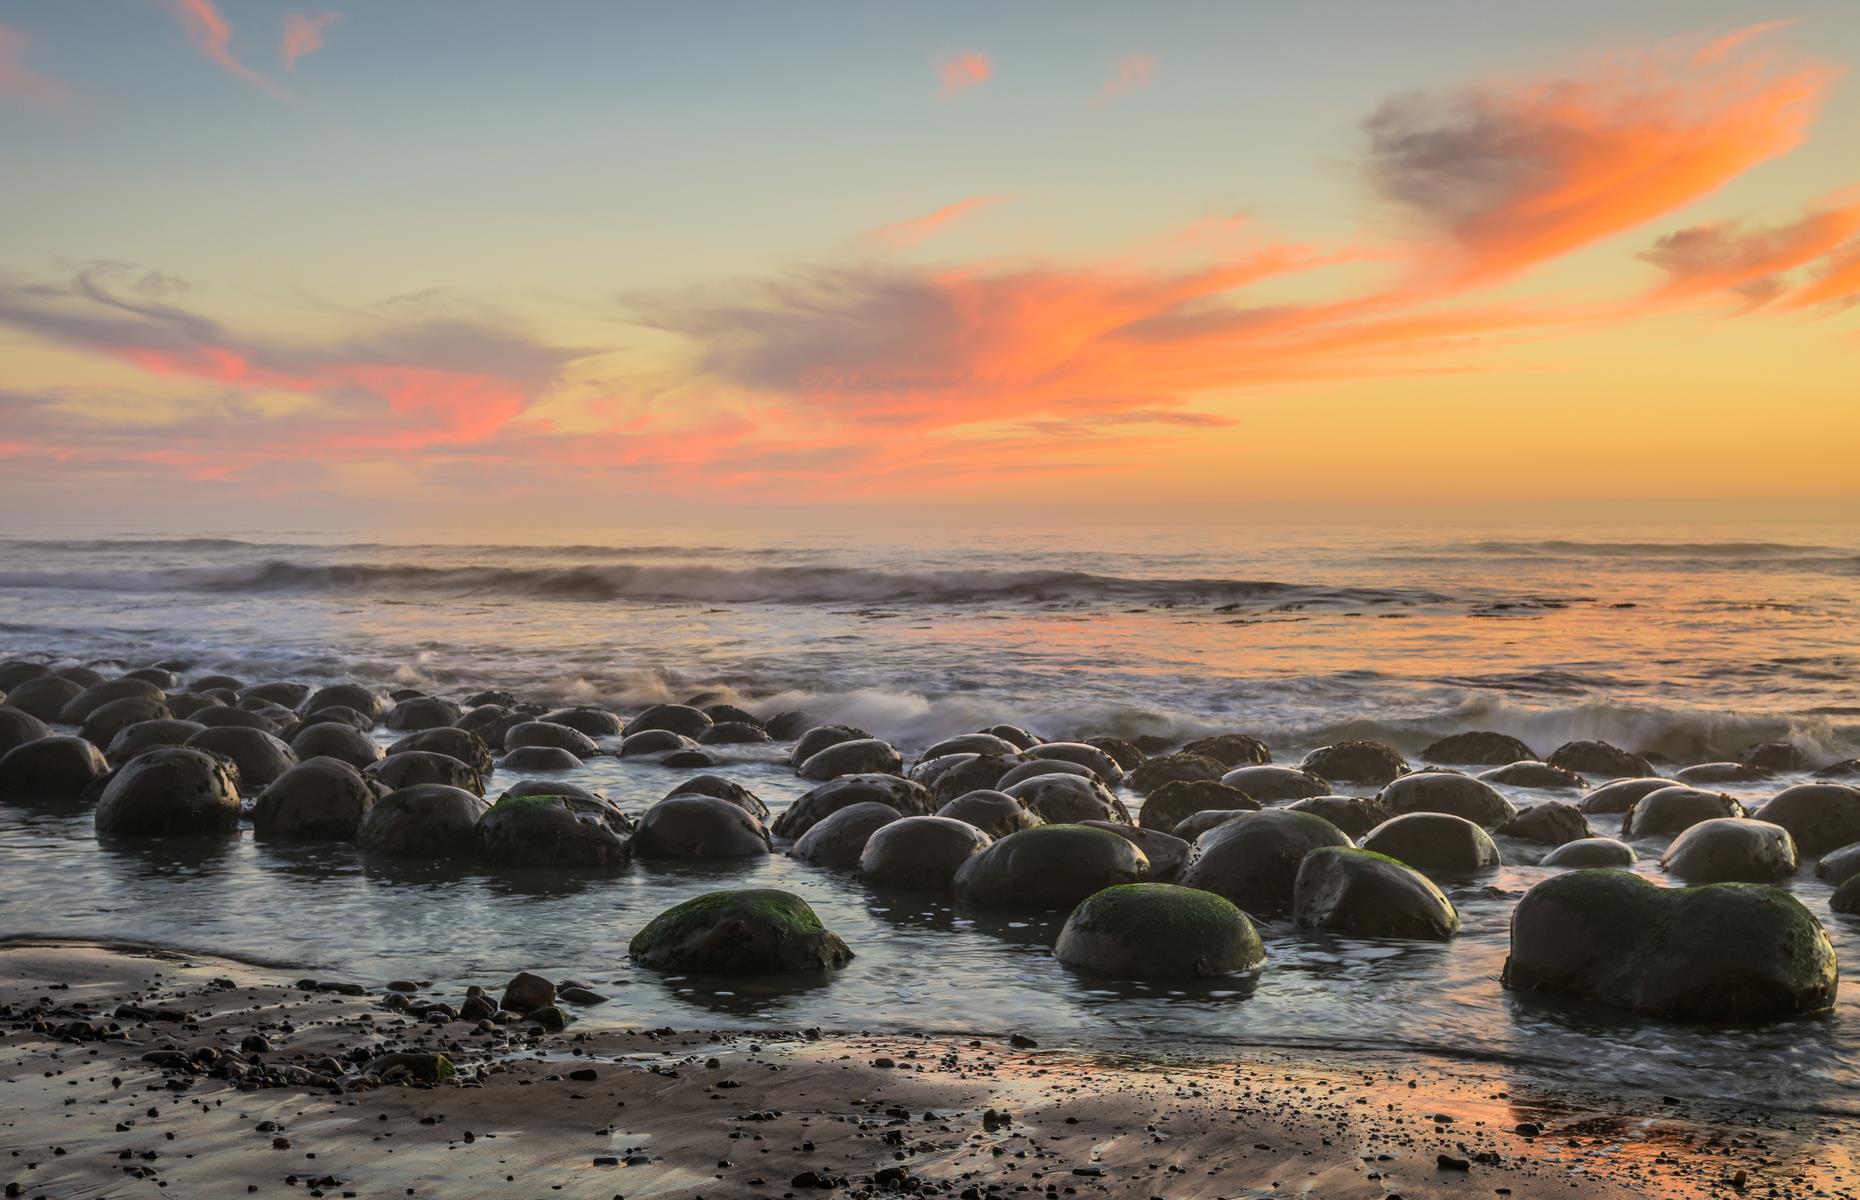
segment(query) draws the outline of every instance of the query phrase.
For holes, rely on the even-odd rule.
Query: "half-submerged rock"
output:
[[[1109,886],[1144,881],[1150,869],[1146,855],[1128,840],[1106,830],[1079,825],[1052,824],[1015,832],[965,860],[952,881],[957,900],[980,908],[1034,910],[1070,909],[1090,894]]]
[[[1222,895],[1258,919],[1279,916],[1291,911],[1295,881],[1305,855],[1324,846],[1351,846],[1349,836],[1318,816],[1281,809],[1273,809],[1241,816],[1207,831],[1195,840],[1178,882]]]
[[[1584,870],[1554,877],[1532,887],[1513,911],[1510,952],[1502,977],[1508,988],[1594,1001],[1665,1019],[1752,1021],[1781,1019],[1824,1011],[1834,1005],[1839,972],[1832,942],[1812,913],[1786,891],[1757,884],[1727,883],[1666,889],[1626,871]]]
[[[604,801],[572,795],[505,795],[478,820],[477,835],[481,854],[490,865],[508,867],[602,867],[623,865],[630,859],[630,823],[616,808]]]
[[[824,971],[843,967],[854,955],[839,937],[826,929],[809,905],[795,894],[773,889],[746,889],[712,892],[690,899],[660,914],[634,936],[629,945],[629,958],[645,967],[665,971],[716,974],[750,974]]]
[[[1764,821],[1741,818],[1714,818],[1688,827],[1668,847],[1660,865],[1672,876],[1694,883],[1740,882],[1759,883],[1769,882],[1794,873],[1800,864],[1797,848],[1787,828]]]
[[[103,789],[95,814],[95,830],[101,835],[229,834],[238,828],[240,804],[235,774],[228,761],[202,750],[178,747],[155,750],[135,758],[120,769]]]
[[[1305,855],[1294,885],[1293,918],[1300,926],[1353,936],[1445,941],[1460,929],[1460,918],[1453,904],[1430,880],[1406,864],[1372,851],[1348,847],[1324,847]]]
[[[1055,958],[1071,966],[1116,977],[1142,979],[1187,979],[1222,976],[1252,970],[1264,962],[1266,955],[1261,939],[1247,915],[1227,899],[1198,889],[1158,883],[1135,883],[1104,888],[1083,900],[1069,916],[1054,947]]]

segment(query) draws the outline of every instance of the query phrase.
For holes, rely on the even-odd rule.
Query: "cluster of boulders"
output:
[[[868,888],[945,894],[971,909],[1067,912],[1054,954],[1079,969],[1136,978],[1196,978],[1256,970],[1266,957],[1256,923],[1273,922],[1331,937],[1450,940],[1461,922],[1444,886],[1477,879],[1506,860],[1570,871],[1535,887],[1517,909],[1508,986],[1606,1001],[1664,1015],[1745,1017],[1815,1010],[1833,999],[1832,951],[1811,914],[1769,884],[1797,873],[1806,857],[1835,885],[1834,911],[1860,912],[1860,788],[1830,778],[1784,788],[1755,812],[1709,784],[1804,769],[1795,748],[1765,743],[1733,763],[1697,764],[1662,777],[1647,758],[1598,741],[1568,742],[1544,756],[1498,732],[1457,733],[1425,748],[1416,763],[1386,744],[1355,740],[1321,747],[1289,766],[1246,733],[1215,734],[1179,746],[1109,737],[1049,742],[1013,724],[952,736],[930,746],[913,762],[870,732],[785,711],[765,719],[714,696],[653,706],[625,720],[601,707],[546,708],[494,691],[455,701],[408,690],[384,695],[362,685],[247,684],[222,675],[181,682],[170,663],[107,679],[88,669],[0,663],[0,802],[93,803],[100,837],[226,836],[248,816],[260,838],[352,842],[371,856],[479,863],[493,869],[612,869],[637,858],[751,860],[781,851],[818,868],[855,871]],[[693,973],[832,971],[852,956],[799,896],[753,889],[708,893],[665,912],[632,938],[631,957],[648,968]],[[630,814],[559,775],[600,754],[697,770],[719,762],[718,746],[789,743],[788,764],[813,787],[778,814],[743,786],[717,774],[692,774],[642,813]],[[1657,888],[1625,870],[1645,854],[1685,887]],[[484,783],[494,770],[524,777],[491,801]],[[1620,820],[1620,837],[1601,836],[1590,819]],[[1499,787],[1541,793],[1520,807]],[[1726,923],[1721,940],[1700,932],[1704,920]]]

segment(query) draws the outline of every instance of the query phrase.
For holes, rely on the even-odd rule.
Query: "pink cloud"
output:
[[[279,53],[280,60],[287,69],[293,69],[297,60],[324,47],[326,27],[340,19],[340,13],[333,11],[326,11],[316,14],[289,13],[286,17]]]
[[[56,81],[25,66],[22,60],[33,42],[28,33],[0,24],[0,97],[9,97],[42,104],[57,104],[67,98],[66,89]]]
[[[233,29],[211,0],[168,0],[167,7],[181,24],[198,51],[228,74],[278,99],[289,99],[288,93],[268,77],[240,61],[231,51]]]
[[[978,196],[961,200],[945,206],[925,215],[883,226],[871,231],[868,236],[871,240],[887,245],[903,247],[917,245],[950,224],[980,210],[1002,203],[1008,197],[998,196]]]
[[[938,99],[947,99],[961,92],[978,86],[988,81],[992,74],[991,60],[987,55],[971,51],[954,55],[936,64],[936,72],[940,87]]]
[[[1655,299],[1676,299],[1716,292],[1733,292],[1756,304],[1767,302],[1788,290],[1783,274],[1828,255],[1860,232],[1860,193],[1850,193],[1828,199],[1794,223],[1770,228],[1751,228],[1740,222],[1720,222],[1689,227],[1661,237],[1642,257],[1667,273],[1668,280]]]
[[[1149,86],[1159,65],[1159,60],[1155,55],[1138,54],[1124,56],[1117,63],[1112,77],[1099,87],[1094,96],[1094,103],[1104,104]]]

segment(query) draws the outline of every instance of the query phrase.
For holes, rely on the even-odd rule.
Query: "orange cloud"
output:
[[[26,33],[0,24],[0,97],[10,97],[43,104],[55,104],[66,99],[66,90],[61,84],[25,66],[22,61],[33,40]]]
[[[873,230],[867,235],[869,239],[883,244],[900,247],[917,245],[947,225],[979,210],[1001,203],[1008,198],[1001,196],[977,196],[954,202],[925,215],[883,226]]]
[[[168,10],[179,20],[190,39],[201,53],[227,73],[278,99],[289,99],[288,93],[268,77],[243,63],[231,52],[232,28],[211,0],[169,0]]]
[[[1656,293],[1656,299],[1675,299],[1728,290],[1759,304],[1775,298],[1788,288],[1781,275],[1828,254],[1860,232],[1860,199],[1832,198],[1816,210],[1788,225],[1763,229],[1748,229],[1738,222],[1721,222],[1690,227],[1662,237],[1641,257],[1668,273],[1668,283]]]
[[[1123,96],[1147,87],[1152,81],[1160,60],[1154,55],[1127,55],[1118,61],[1113,75],[1094,94],[1094,103],[1104,104]]]
[[[293,69],[297,60],[324,47],[326,28],[341,17],[336,11],[326,11],[321,13],[310,15],[293,12],[287,15],[279,51],[280,60],[287,69]]]
[[[1856,239],[1829,254],[1818,278],[1784,298],[1784,307],[1801,308],[1826,304],[1848,305],[1860,300],[1860,239]]]
[[[1491,86],[1444,97],[1410,96],[1388,102],[1367,120],[1370,178],[1383,194],[1444,235],[1458,259],[1446,265],[1451,275],[1465,281],[1501,278],[1652,220],[1718,189],[1752,167],[1801,143],[1835,72],[1822,64],[1800,62],[1787,66],[1749,51],[1760,28],[1717,41],[1700,52],[1675,43],[1643,56],[1612,61],[1585,77]]]
[[[971,51],[955,55],[936,64],[936,72],[940,87],[938,99],[947,99],[958,93],[978,86],[988,81],[992,74],[992,65],[988,55]]]

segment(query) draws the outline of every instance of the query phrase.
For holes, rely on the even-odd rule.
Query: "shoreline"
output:
[[[886,1194],[1225,1197],[1553,1196],[1860,1195],[1855,1122],[1784,1113],[1769,1121],[1716,1105],[1543,1086],[1517,1066],[1413,1054],[1245,1047],[1217,1057],[1163,1045],[1152,1053],[959,1035],[656,1029],[543,1032],[526,1024],[427,1023],[385,1006],[381,989],[344,980],[358,995],[302,990],[273,967],[127,943],[54,938],[0,942],[1,1184],[28,1198],[146,1194],[161,1181],[171,1195],[265,1194],[290,1185],[312,1195],[729,1197]],[[447,1053],[459,1073],[439,1085],[374,1085],[329,1063],[376,1049]],[[234,1051],[253,1032],[270,1040],[268,1085],[252,1091],[184,1064],[200,1048]],[[414,1003],[462,1000],[418,991]]]

